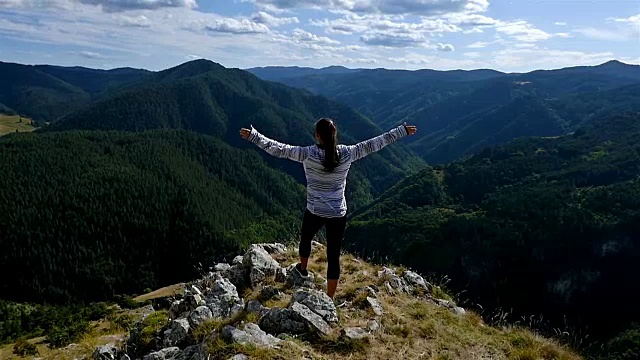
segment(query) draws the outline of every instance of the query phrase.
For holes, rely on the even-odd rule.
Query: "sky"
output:
[[[444,70],[488,68],[508,72],[521,72],[584,65],[596,65],[615,59],[627,63],[640,64],[640,0],[223,0],[0,0],[0,61],[28,64],[46,64],[100,68],[128,67],[161,70],[195,59],[205,58],[231,68],[246,68],[270,65],[320,67],[339,65],[351,68],[428,69]]]

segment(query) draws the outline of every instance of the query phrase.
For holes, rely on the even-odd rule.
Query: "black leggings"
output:
[[[339,218],[325,218],[313,214],[308,210],[306,210],[303,219],[301,234],[301,239],[299,247],[299,254],[301,258],[309,258],[311,253],[311,243],[313,238],[323,225],[325,225],[327,241],[327,259],[328,263],[327,276],[327,280],[338,280],[340,276],[340,265],[339,261],[341,249],[341,244],[344,234],[346,226],[346,215]]]

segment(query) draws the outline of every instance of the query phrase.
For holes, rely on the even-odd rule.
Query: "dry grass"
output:
[[[135,301],[142,302],[158,298],[174,296],[178,294],[183,294],[186,286],[185,283],[177,284],[161,288],[146,294],[144,294],[134,298]]]
[[[11,116],[0,114],[0,136],[16,132],[16,130],[19,132],[30,132],[36,129],[31,123],[31,119],[22,116],[22,122],[20,122],[20,116]]]
[[[243,312],[234,318],[223,321],[210,321],[194,331],[194,339],[206,341],[212,359],[226,359],[241,352],[253,359],[280,359],[285,360],[305,358],[312,359],[370,359],[489,360],[576,360],[581,358],[556,342],[540,337],[525,329],[516,328],[500,329],[485,325],[480,316],[469,310],[463,317],[429,301],[405,294],[389,296],[381,286],[378,298],[384,310],[384,315],[378,321],[382,329],[373,333],[368,340],[350,341],[340,338],[340,330],[344,327],[366,327],[368,322],[375,317],[365,300],[368,293],[361,289],[374,284],[381,285],[376,272],[382,268],[368,263],[347,254],[341,256],[342,273],[336,298],[351,302],[351,306],[338,309],[340,321],[331,334],[321,338],[291,338],[278,349],[259,349],[254,347],[228,343],[221,339],[219,334],[224,324],[236,325],[242,321],[258,322],[257,315]],[[43,359],[65,360],[89,354],[96,345],[113,341],[106,341],[103,333],[91,333],[75,348],[62,351],[51,351],[41,344],[37,345]],[[310,269],[321,276],[326,270],[326,259],[323,249],[315,249],[310,260]],[[280,284],[275,284],[286,294],[279,300],[269,300],[264,305],[270,307],[285,307],[290,303],[292,290],[287,290]],[[297,249],[289,246],[289,252],[275,257],[283,267],[297,261]],[[18,360],[11,353],[12,347],[0,348],[0,359]],[[245,292],[247,298],[258,298],[259,290]],[[444,290],[437,290],[438,297],[451,298]],[[112,329],[103,323],[95,329]]]

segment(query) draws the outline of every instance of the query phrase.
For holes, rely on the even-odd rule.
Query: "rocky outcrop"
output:
[[[194,343],[196,338],[214,339],[249,347],[270,349],[281,347],[290,335],[323,336],[333,333],[339,321],[339,315],[333,300],[327,296],[324,290],[317,290],[313,272],[303,277],[295,268],[295,263],[283,269],[273,257],[286,252],[286,246],[279,244],[260,244],[251,246],[242,256],[235,257],[231,264],[221,263],[215,265],[210,273],[186,286],[184,296],[170,304],[168,322],[160,325],[151,332],[134,325],[126,347],[128,354],[113,345],[98,347],[93,354],[93,360],[120,360],[123,355],[138,360],[207,360],[211,357],[204,343]],[[366,326],[345,328],[340,331],[341,339],[347,341],[366,341],[372,333],[381,331],[385,310],[379,296],[380,291],[398,294],[427,295],[423,299],[451,309],[454,313],[463,315],[465,310],[446,300],[434,299],[429,295],[432,286],[415,272],[407,271],[400,275],[394,270],[386,267],[377,273],[382,288],[373,285],[362,287],[357,293],[359,301],[357,306],[361,309],[370,309],[374,315],[365,321]],[[284,291],[291,295],[289,303],[284,307],[269,308],[264,306],[264,301],[285,299]],[[246,304],[238,292],[248,287],[256,288],[252,293],[255,297]],[[214,326],[202,328],[203,324],[215,320]],[[143,334],[145,339],[142,347],[136,345]],[[231,358],[247,358],[240,353]],[[255,323],[245,321],[250,318],[256,319]],[[314,249],[324,246],[316,243]],[[276,280],[275,286],[270,280]],[[220,329],[220,324],[227,324]]]

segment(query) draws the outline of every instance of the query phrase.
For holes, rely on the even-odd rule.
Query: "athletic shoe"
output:
[[[301,277],[306,278],[309,276],[308,270],[302,270],[301,268],[301,264],[299,263],[297,263],[295,267],[295,269]]]

